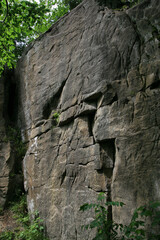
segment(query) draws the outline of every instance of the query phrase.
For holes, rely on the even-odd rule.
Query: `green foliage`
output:
[[[52,117],[52,124],[54,127],[58,125],[59,121],[60,113],[55,111],[53,111],[52,114],[51,119]]]
[[[0,240],[13,240],[14,238],[14,233],[9,231],[5,231],[7,232],[2,232],[0,236]]]
[[[11,203],[11,207],[10,207],[12,211],[14,214],[14,218],[18,220],[18,222],[24,222],[24,220],[26,217],[27,215],[28,220],[26,221],[29,221],[28,211],[27,209],[27,205],[26,196],[23,194],[22,194],[19,199],[20,200]]]
[[[99,202],[95,204],[89,204],[87,203],[83,205],[80,207],[80,211],[84,211],[94,208],[95,215],[94,220],[90,222],[91,223],[83,226],[81,227],[87,229],[91,228],[90,229],[96,228],[97,229],[97,233],[95,238],[92,238],[95,240],[116,239],[116,238],[118,234],[118,229],[122,230],[123,226],[122,224],[118,224],[112,221],[112,219],[108,219],[108,212],[109,214],[108,208],[111,206],[121,206],[121,207],[125,204],[121,202],[108,202],[104,203],[105,197],[104,193],[100,193],[97,200]]]
[[[38,3],[34,0],[28,1],[30,0],[1,0],[0,3],[0,57],[1,55],[0,62],[0,76],[3,71],[5,64],[9,69],[15,66],[18,57],[21,55],[22,51],[26,45],[45,31],[59,18],[69,11],[69,7],[62,2],[57,0],[53,1],[49,0],[42,0]],[[54,8],[55,4],[58,4],[56,9]]]
[[[36,27],[41,24],[40,23],[40,19],[43,18],[45,13],[47,12],[45,8],[41,5],[40,6],[35,2],[24,1],[14,0],[7,0],[8,6],[8,12],[6,9],[6,1],[2,0],[1,2],[2,2],[0,6],[0,14],[1,12],[0,18],[1,22],[0,23],[0,33],[1,31],[0,40],[0,69],[1,73],[5,64],[10,68],[15,65],[20,49],[24,47],[26,40],[28,41],[34,34],[35,27]],[[2,20],[5,19],[5,21]],[[17,50],[16,48],[17,45]]]
[[[26,196],[24,195],[22,195],[19,202],[16,202],[12,203],[11,209],[14,214],[14,218],[16,219],[17,223],[19,223],[19,227],[11,231],[2,232],[0,236],[0,240],[48,240],[48,238],[44,236],[44,228],[42,224],[43,222],[38,216],[38,215],[36,212],[35,215],[34,220],[30,221],[30,217],[29,217],[27,209]]]
[[[151,240],[159,240],[160,238],[160,234],[158,234],[158,235],[154,233],[154,229],[156,230],[160,225],[160,212],[159,210],[160,204],[159,202],[151,203],[147,206],[142,206],[135,210],[130,223],[127,226],[120,223],[117,223],[113,221],[109,214],[109,207],[123,207],[125,203],[119,202],[105,202],[104,204],[105,198],[105,197],[104,193],[100,193],[97,200],[99,202],[95,204],[91,203],[87,203],[83,205],[80,207],[80,211],[85,211],[93,208],[94,210],[95,215],[94,216],[94,220],[89,223],[90,224],[84,225],[81,227],[84,229],[91,229],[96,228],[97,230],[96,237],[93,238],[93,240],[106,240],[104,239],[111,240],[145,240],[148,233],[147,232],[145,228],[145,225],[149,217],[151,221],[150,228],[152,229],[152,233],[150,233],[149,238]]]
[[[56,22],[60,18],[76,6],[82,1],[80,0],[53,0],[55,1],[49,0],[40,0],[39,3],[35,0],[1,0],[0,3],[0,57],[1,55],[0,62],[0,77],[6,65],[9,69],[15,67],[17,60],[21,55],[23,50],[26,46],[29,43],[35,39],[50,28],[52,24]]]

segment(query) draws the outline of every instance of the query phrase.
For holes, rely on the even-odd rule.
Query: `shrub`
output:
[[[58,125],[60,116],[60,113],[53,110],[51,114],[52,122],[52,126],[55,127]]]
[[[38,213],[35,213],[34,218],[31,222],[30,217],[28,213],[27,208],[26,196],[24,195],[22,195],[19,202],[16,202],[12,203],[11,210],[12,211],[17,222],[17,228],[11,231],[6,231],[1,233],[0,238],[0,240],[48,240],[48,239],[44,234],[44,228],[42,224],[43,222],[43,220],[39,218]]]
[[[156,235],[156,231],[160,226],[160,210],[159,212],[160,202],[151,203],[148,205],[142,206],[135,210],[130,222],[129,225],[124,225],[121,223],[117,223],[114,221],[112,219],[109,212],[109,208],[114,206],[121,207],[125,206],[123,202],[105,202],[104,204],[105,198],[105,193],[100,193],[97,200],[99,202],[95,204],[93,203],[86,203],[80,207],[80,211],[85,211],[93,208],[95,213],[93,221],[86,225],[81,226],[84,229],[91,229],[96,228],[97,230],[96,236],[92,239],[95,240],[144,240],[147,238],[150,240],[160,240],[160,234]],[[149,217],[151,221],[149,229],[152,229],[152,233],[148,233],[145,227],[146,223]]]

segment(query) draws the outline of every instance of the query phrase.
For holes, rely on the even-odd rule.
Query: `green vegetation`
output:
[[[19,201],[11,203],[11,205],[10,209],[13,213],[14,219],[16,219],[17,225],[18,226],[14,229],[10,231],[6,231],[1,233],[0,238],[0,240],[48,240],[48,239],[44,234],[44,228],[42,224],[44,222],[39,218],[37,213],[35,213],[35,216],[33,220],[30,220],[30,215],[29,217],[27,209],[26,196],[24,195],[22,195]]]
[[[40,0],[38,4],[36,0],[1,0],[0,3],[0,57],[0,75],[1,75],[6,65],[9,69],[15,67],[17,60],[21,55],[24,48],[29,43],[50,28],[52,24],[56,22],[59,18],[65,14],[71,9],[81,2],[80,0],[74,0],[70,1],[64,0],[63,1],[57,0],[54,1],[50,0]]]
[[[22,185],[21,187],[22,178],[23,180],[22,165],[22,160],[24,156],[26,151],[26,147],[24,143],[22,142],[20,130],[18,128],[14,128],[8,125],[7,130],[7,135],[3,141],[10,142],[13,154],[16,161],[12,169],[10,174],[11,188],[10,196],[8,196],[8,200],[7,203],[5,207],[8,207],[4,210],[0,208],[0,215],[4,215],[6,211],[8,211],[12,213],[13,217],[13,221],[15,221],[17,226],[12,229],[12,230],[1,232],[0,236],[0,240],[47,240],[49,239],[44,236],[44,231],[43,222],[39,217],[37,213],[34,214],[34,219],[29,216],[27,208],[27,204],[26,197],[23,192],[24,190]],[[21,179],[20,183],[18,182],[14,183],[16,175],[19,175]]]
[[[55,111],[52,111],[52,117],[51,115],[52,121],[52,123],[53,127],[57,126],[59,122],[60,113]]]
[[[154,240],[160,240],[160,234],[154,233],[154,230],[159,229],[160,225],[160,212],[159,208],[160,206],[160,202],[151,203],[147,206],[142,206],[135,210],[130,222],[129,225],[124,225],[120,223],[113,222],[110,212],[110,207],[121,207],[125,204],[121,202],[105,202],[105,193],[100,193],[97,200],[99,202],[95,204],[91,203],[91,204],[86,203],[80,207],[80,211],[85,211],[93,208],[95,213],[94,220],[88,224],[81,227],[87,229],[91,229],[96,228],[97,232],[96,237],[92,239],[95,240],[146,240],[149,233],[149,237],[147,239]],[[145,228],[147,223],[151,223],[150,224],[149,228],[152,229],[152,233],[147,232],[146,228]]]

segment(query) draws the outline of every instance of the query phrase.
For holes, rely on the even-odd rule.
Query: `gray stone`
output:
[[[15,76],[18,80],[20,92],[18,122],[19,126],[24,134],[24,139],[28,144],[28,149],[23,164],[24,168],[25,186],[28,196],[28,207],[30,212],[39,211],[40,217],[44,219],[47,233],[51,240],[90,240],[94,238],[95,231],[87,232],[81,230],[81,225],[90,221],[94,213],[79,213],[79,207],[86,202],[95,202],[99,191],[105,191],[107,200],[122,201],[126,204],[123,209],[113,208],[113,219],[126,224],[130,221],[131,215],[136,207],[155,200],[160,200],[159,164],[160,134],[159,128],[160,124],[160,108],[159,59],[160,53],[159,42],[160,0],[146,1],[130,9],[122,11],[108,9],[107,7],[100,7],[95,0],[85,0],[78,7],[62,18],[47,32],[34,42],[24,53],[18,64]],[[52,126],[51,115],[53,111],[61,113],[58,126]],[[6,156],[3,151],[3,159],[9,157],[7,148],[5,145]],[[7,180],[3,179],[3,185],[7,184]],[[0,105],[3,101],[0,96]]]

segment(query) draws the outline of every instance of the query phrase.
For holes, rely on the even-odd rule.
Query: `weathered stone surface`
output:
[[[106,198],[125,202],[126,206],[123,210],[113,209],[113,217],[117,222],[122,220],[125,224],[130,220],[131,214],[135,208],[151,200],[160,200],[159,164],[160,134],[159,128],[160,124],[160,73],[159,69],[160,63],[159,59],[160,55],[159,40],[160,4],[159,0],[146,1],[126,11],[114,11],[104,7],[100,7],[95,0],[84,0],[82,4],[61,19],[46,33],[38,39],[28,48],[19,62],[16,72],[16,77],[19,81],[20,89],[19,116],[19,124],[25,139],[29,144],[28,150],[24,159],[25,188],[28,193],[28,208],[32,212],[37,209],[44,220],[46,231],[51,239],[62,240],[91,240],[94,234],[81,231],[81,225],[89,221],[91,217],[88,213],[84,214],[79,212],[79,208],[83,203],[96,200],[98,192],[106,191]],[[53,110],[60,112],[59,126],[52,126],[50,115]]]

